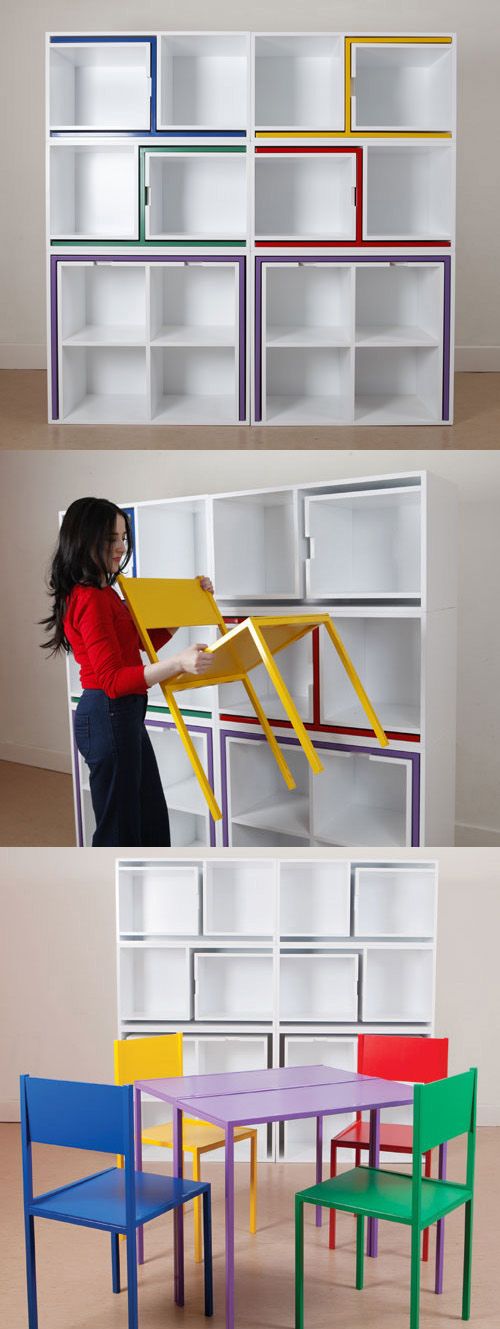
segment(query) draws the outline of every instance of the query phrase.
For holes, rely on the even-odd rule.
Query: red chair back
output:
[[[448,1077],[448,1039],[405,1035],[382,1035],[360,1034],[358,1038],[358,1058],[357,1069],[359,1073],[394,1080],[417,1083],[428,1083]]]

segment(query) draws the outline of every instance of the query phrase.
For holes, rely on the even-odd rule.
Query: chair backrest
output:
[[[133,1158],[133,1094],[131,1089],[110,1085],[53,1080],[27,1076],[21,1076],[21,1110],[23,1138],[27,1144],[40,1143],[100,1152],[119,1153]]]
[[[379,1076],[383,1078],[424,1084],[446,1078],[448,1071],[448,1039],[405,1035],[382,1035],[360,1034],[358,1038],[358,1056],[357,1069],[360,1074]]]
[[[422,1181],[421,1155],[446,1142],[467,1134],[467,1153],[466,1184],[472,1191],[474,1180],[475,1147],[477,1104],[477,1070],[473,1068],[467,1072],[425,1085],[416,1085],[414,1092],[413,1137],[413,1214],[419,1215]]]
[[[216,624],[224,630],[223,617],[212,594],[202,589],[200,579],[133,578],[120,576],[118,584],[140,633],[156,628],[202,626]]]
[[[182,1033],[172,1034],[115,1040],[114,1051],[115,1083],[119,1085],[130,1085],[139,1080],[183,1076],[183,1040]]]

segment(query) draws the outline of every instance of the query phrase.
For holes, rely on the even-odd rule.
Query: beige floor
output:
[[[72,779],[70,775],[24,765],[0,761],[0,845],[24,847],[33,846],[72,846],[76,845],[72,785]]]
[[[0,371],[0,449],[162,448],[211,448],[245,449],[298,447],[372,450],[377,448],[460,449],[478,448],[493,449],[500,447],[500,375],[488,373],[460,374],[456,376],[455,424],[450,427],[339,428],[265,429],[243,427],[205,428],[184,426],[179,428],[107,426],[103,427],[51,426],[46,423],[47,413],[46,376],[44,371]]]
[[[354,1290],[354,1226],[351,1219],[343,1215],[339,1220],[339,1247],[335,1254],[327,1250],[326,1228],[317,1232],[309,1219],[306,1231],[306,1329],[407,1329],[409,1298],[409,1237],[403,1228],[387,1225],[382,1228],[378,1261],[367,1260],[364,1293]],[[247,1231],[247,1168],[242,1163],[237,1169],[236,1240],[236,1307],[238,1329],[293,1329],[293,1193],[312,1179],[310,1166],[259,1164],[258,1233],[252,1238]],[[113,1297],[110,1284],[109,1240],[104,1234],[55,1223],[37,1221],[38,1290],[41,1329],[125,1329],[127,1319],[126,1296]],[[500,1269],[498,1254],[498,1197],[500,1186],[500,1129],[479,1131],[472,1314],[474,1329],[499,1329]],[[202,1325],[202,1272],[192,1261],[192,1220],[188,1209],[186,1225],[186,1306],[180,1311],[172,1302],[171,1217],[158,1220],[147,1228],[146,1263],[139,1278],[139,1317],[141,1329]],[[0,1299],[0,1320],[5,1329],[26,1329],[24,1262],[18,1126],[0,1126],[0,1171],[4,1185],[0,1221],[0,1241],[7,1278]],[[460,1321],[463,1218],[458,1212],[447,1219],[444,1294],[438,1299],[432,1292],[434,1236],[431,1241],[431,1262],[422,1269],[421,1329],[450,1329]],[[39,1148],[36,1181],[43,1190],[100,1167],[101,1159],[77,1153]],[[223,1170],[220,1164],[205,1167],[204,1175],[213,1185],[215,1325],[224,1324]],[[460,1177],[461,1162],[453,1145],[450,1150],[450,1173]]]

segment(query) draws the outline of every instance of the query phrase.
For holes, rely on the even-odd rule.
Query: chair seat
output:
[[[30,1206],[30,1212],[35,1215],[124,1233],[126,1228],[125,1169],[112,1168],[34,1198]],[[207,1184],[146,1172],[135,1172],[136,1205],[136,1226],[140,1225],[192,1199],[209,1188]]]
[[[381,1125],[380,1132],[380,1150],[390,1150],[394,1152],[412,1152],[413,1138],[413,1129],[411,1125],[386,1123]],[[359,1121],[351,1124],[334,1137],[335,1143],[341,1143],[343,1147],[356,1147],[368,1150],[370,1142],[370,1126],[368,1121]]]
[[[184,1117],[183,1122],[183,1148],[185,1152],[207,1151],[225,1146],[225,1133],[223,1129],[208,1122]],[[144,1129],[142,1133],[142,1139],[143,1143],[164,1147],[173,1148],[173,1125],[171,1121]],[[256,1128],[242,1126],[234,1129],[234,1141],[248,1139],[256,1134]]]
[[[402,1174],[364,1167],[354,1169],[299,1192],[299,1198],[308,1203],[410,1225],[412,1221],[412,1178]],[[421,1228],[427,1227],[471,1198],[472,1193],[467,1187],[444,1181],[423,1179],[421,1194]]]

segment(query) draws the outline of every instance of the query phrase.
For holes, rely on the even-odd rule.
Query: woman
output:
[[[198,643],[158,664],[142,664],[139,637],[126,605],[112,587],[132,555],[132,537],[128,515],[115,504],[104,499],[82,498],[72,503],[64,516],[48,582],[53,602],[51,615],[41,622],[51,635],[43,647],[53,654],[72,651],[79,666],[83,691],[75,713],[75,738],[79,751],[90,769],[90,788],[96,826],[92,842],[94,846],[170,846],[168,812],[153,748],[145,726],[148,688],[178,674],[202,675],[209,666],[204,643]],[[150,632],[156,650],[166,643],[177,629],[173,626]],[[201,577],[202,588],[213,591],[209,578]]]

